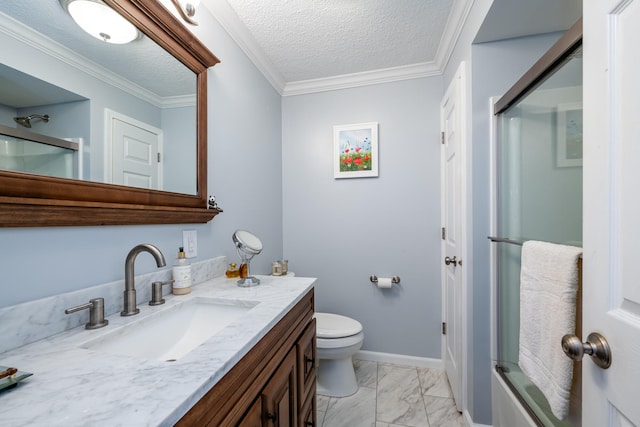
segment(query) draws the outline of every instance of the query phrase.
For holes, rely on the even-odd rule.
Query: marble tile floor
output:
[[[334,398],[317,394],[317,419],[318,427],[464,427],[463,417],[456,409],[446,375],[443,370],[423,368],[360,360],[354,360],[355,369],[360,388],[354,395],[342,398]]]

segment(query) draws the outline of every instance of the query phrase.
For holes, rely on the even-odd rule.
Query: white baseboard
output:
[[[440,369],[444,369],[444,365],[441,359],[424,358],[420,357],[387,353],[367,351],[359,351],[354,356],[355,359],[397,364],[409,366]]]

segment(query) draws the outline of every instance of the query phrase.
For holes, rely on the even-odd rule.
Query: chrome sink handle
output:
[[[73,307],[65,310],[65,314],[69,314],[86,309],[89,309],[90,317],[90,321],[85,326],[86,329],[96,329],[101,328],[108,325],[108,321],[104,317],[104,298],[94,298],[96,299],[91,299],[88,303]]]

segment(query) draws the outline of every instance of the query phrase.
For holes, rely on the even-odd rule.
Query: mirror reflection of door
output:
[[[104,166],[107,172],[106,181],[115,184],[151,189],[163,190],[162,179],[162,130],[123,115],[111,112],[108,118],[111,138],[107,138],[107,162],[111,163]],[[112,173],[109,181],[109,171]]]

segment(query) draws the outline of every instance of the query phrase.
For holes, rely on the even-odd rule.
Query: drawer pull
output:
[[[305,424],[305,426],[312,427],[314,427],[314,425],[313,421],[306,421]]]
[[[268,412],[266,415],[266,417],[267,419],[272,421],[275,422],[277,417],[276,414]]]
[[[314,358],[310,358],[305,355],[304,357],[305,361],[305,373],[308,373],[314,366],[315,360]]]

